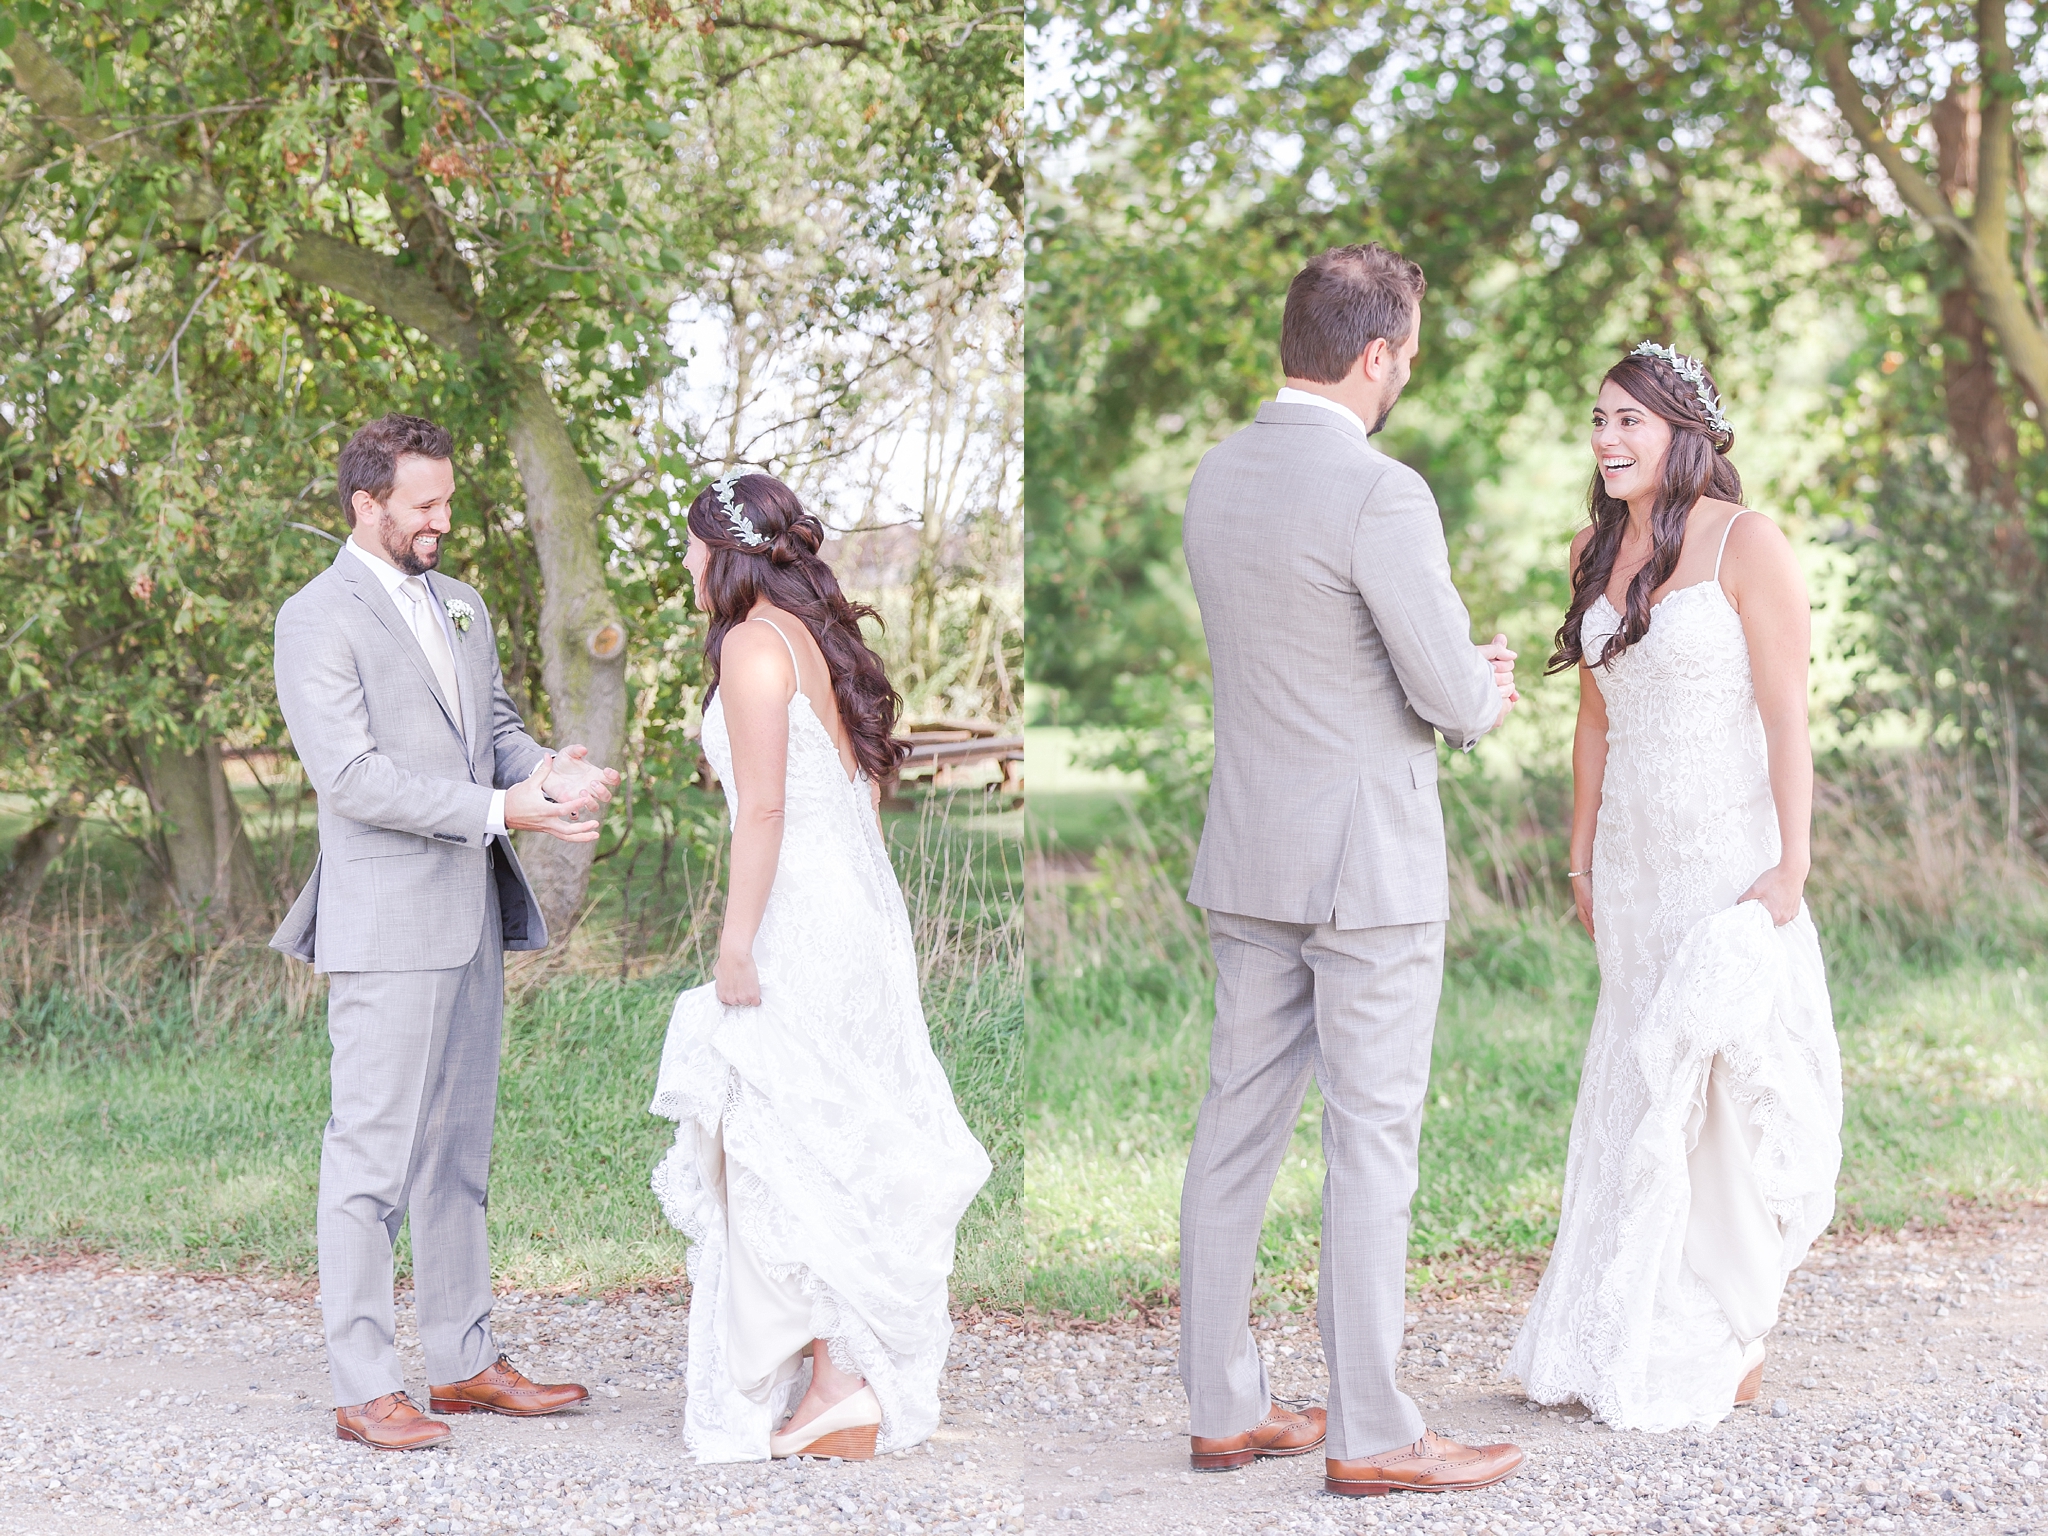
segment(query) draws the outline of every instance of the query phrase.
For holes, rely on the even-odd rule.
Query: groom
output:
[[[1468,613],[1453,586],[1436,505],[1423,479],[1370,444],[1405,386],[1418,346],[1423,275],[1416,265],[1373,243],[1322,252],[1290,284],[1280,345],[1287,384],[1247,427],[1205,455],[1187,497],[1183,540],[1215,675],[1215,772],[1189,899],[1206,911],[1218,976],[1209,1078],[1185,1180],[1181,1216],[1181,1376],[1190,1400],[1192,1466],[1215,1471],[1326,1447],[1326,1491],[1342,1494],[1487,1486],[1523,1460],[1515,1446],[1464,1447],[1431,1433],[1394,1379],[1404,1325],[1405,1246],[1443,957],[1448,894],[1435,735],[1468,750],[1514,703],[1511,650],[1471,643]],[[1323,1089],[1324,1219],[1317,1314],[1329,1375],[1328,1410],[1277,1405],[1247,1321],[1264,1210],[1312,1073]]]
[[[525,829],[580,843],[598,836],[594,807],[609,800],[619,775],[588,763],[580,746],[552,755],[527,736],[502,681],[489,613],[475,590],[436,572],[455,485],[450,434],[427,420],[394,413],[364,426],[340,451],[339,500],[352,532],[332,566],[284,603],[276,621],[275,670],[280,706],[318,801],[320,858],[271,945],[329,975],[332,1098],[318,1193],[318,1267],[339,1438],[386,1450],[418,1449],[449,1438],[447,1426],[420,1413],[406,1394],[394,1344],[392,1243],[411,1212],[418,1323],[435,1413],[547,1414],[588,1398],[583,1386],[534,1384],[509,1366],[492,1335],[486,1200],[503,1016],[503,951],[544,948],[548,932],[507,833]]]

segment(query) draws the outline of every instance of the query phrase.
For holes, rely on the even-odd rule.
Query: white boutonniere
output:
[[[467,602],[460,599],[451,598],[446,600],[445,609],[450,620],[459,632],[466,633],[475,617],[475,611]]]

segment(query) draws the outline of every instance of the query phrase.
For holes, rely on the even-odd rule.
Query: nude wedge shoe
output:
[[[1737,1387],[1734,1399],[1735,1406],[1747,1406],[1756,1403],[1760,1395],[1762,1376],[1766,1355],[1765,1347],[1761,1340],[1753,1341],[1745,1351],[1743,1361],[1744,1373]]]
[[[873,1458],[882,1417],[881,1404],[870,1386],[864,1387],[826,1410],[795,1433],[770,1435],[770,1457],[778,1459],[800,1456],[829,1457],[850,1460],[864,1460]]]

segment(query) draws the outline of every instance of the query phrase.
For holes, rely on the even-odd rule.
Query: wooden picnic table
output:
[[[901,783],[928,781],[936,788],[950,787],[958,770],[983,763],[998,763],[1001,777],[998,790],[1006,796],[1020,796],[1023,790],[1024,741],[1021,735],[998,735],[996,726],[982,721],[943,720],[911,724],[898,731],[894,739],[909,749],[898,769],[883,785],[883,800],[901,806],[899,791]],[[699,778],[706,788],[714,787],[716,782],[707,759],[699,757]]]
[[[997,727],[981,721],[942,720],[909,724],[895,739],[910,748],[895,774],[883,786],[885,800],[896,800],[901,782],[927,779],[936,787],[949,787],[958,769],[984,763],[997,763],[1001,772],[1000,791],[1006,795],[1022,794],[1023,783],[1024,742],[1021,736],[997,734]]]

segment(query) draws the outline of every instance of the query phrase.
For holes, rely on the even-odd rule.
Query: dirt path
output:
[[[598,1304],[508,1294],[495,1319],[514,1359],[542,1378],[584,1380],[601,1393],[591,1408],[540,1421],[458,1418],[452,1448],[405,1457],[375,1455],[333,1439],[315,1303],[302,1288],[129,1273],[87,1264],[13,1270],[0,1277],[0,1533],[220,1530],[628,1533],[816,1531],[1198,1533],[1409,1531],[1438,1536],[1586,1536],[1607,1532],[2048,1531],[2048,1288],[2048,1210],[2036,1207],[1925,1236],[1827,1240],[1795,1281],[1766,1380],[1765,1403],[1707,1434],[1620,1436],[1566,1412],[1532,1410],[1496,1371],[1526,1296],[1483,1291],[1416,1302],[1405,1376],[1435,1427],[1465,1438],[1513,1438],[1531,1451],[1523,1473],[1484,1494],[1347,1501],[1321,1495],[1319,1457],[1200,1479],[1188,1473],[1171,1324],[1056,1327],[1011,1319],[963,1319],[948,1377],[947,1422],[929,1448],[868,1463],[696,1468],[680,1445],[683,1308],[673,1296],[638,1295]],[[1312,1319],[1261,1330],[1281,1393],[1318,1398],[1324,1386]]]

